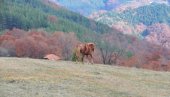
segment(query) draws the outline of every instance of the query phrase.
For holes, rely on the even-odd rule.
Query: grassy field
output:
[[[58,61],[41,60],[37,59],[21,58],[5,58],[1,57],[0,60],[0,97],[170,97],[170,72],[159,72],[140,69],[111,66],[96,64],[93,65],[76,63],[72,62]]]

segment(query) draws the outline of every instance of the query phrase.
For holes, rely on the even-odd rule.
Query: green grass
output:
[[[1,57],[0,60],[0,97],[170,97],[170,72],[160,72],[140,69],[111,66],[96,64],[92,65],[88,64],[83,64],[71,62],[61,61],[54,61],[34,59],[24,58],[5,58]]]

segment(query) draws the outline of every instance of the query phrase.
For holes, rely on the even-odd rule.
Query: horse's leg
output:
[[[84,65],[84,54],[82,54],[81,61]]]
[[[80,61],[80,57],[78,53],[76,52],[75,58],[76,56],[75,60],[76,64]]]
[[[94,64],[93,57],[91,53],[90,55],[91,59],[90,57],[90,63],[93,64]]]
[[[90,64],[91,63],[89,57],[89,55],[86,55],[86,59],[88,60],[88,64]]]
[[[79,57],[76,57],[76,65],[79,61]]]

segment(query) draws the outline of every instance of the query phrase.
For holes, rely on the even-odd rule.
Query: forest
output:
[[[94,33],[111,32],[112,29],[105,25],[86,18],[85,17],[67,10],[52,3],[47,0],[4,0],[4,4],[1,6],[0,15],[1,22],[0,25],[0,30],[7,29],[11,29],[14,27],[22,29],[27,30],[34,28],[36,29],[38,28],[42,28],[49,32],[57,31],[70,32],[74,32],[81,36],[81,34],[86,33]]]
[[[162,4],[152,3],[152,4],[139,7],[140,8],[132,9],[130,8],[122,12],[112,11],[108,12],[104,14],[99,15],[97,19],[96,17],[96,20],[106,24],[109,24],[110,25],[116,22],[121,21],[127,22],[131,25],[135,25],[141,23],[142,23],[147,26],[149,26],[156,23],[165,23],[170,24],[170,20],[169,16],[170,12],[170,6],[166,5],[167,4]],[[108,18],[108,20],[105,19]],[[112,19],[109,19],[110,18]]]

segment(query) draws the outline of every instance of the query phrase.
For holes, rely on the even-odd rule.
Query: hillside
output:
[[[126,34],[133,35],[141,38],[149,42],[150,43],[162,46],[163,47],[170,48],[169,41],[170,43],[170,33],[169,35],[170,29],[170,6],[169,6],[165,4],[152,3],[152,4],[144,6],[134,9],[129,9],[120,13],[121,12],[112,11],[102,14],[98,13],[98,14],[96,13],[92,18],[99,22],[109,25],[111,27],[115,28],[120,31]]]
[[[102,10],[109,11],[115,10],[116,9],[117,11],[121,11],[125,10],[129,8],[138,8],[138,7],[150,4],[152,2],[168,4],[169,1],[167,0],[50,0],[58,4],[59,5],[63,6],[73,11],[81,14],[87,16],[95,12],[98,12]]]
[[[163,29],[170,25],[170,6],[166,5],[167,4],[162,4],[152,3],[152,4],[140,7],[135,9],[131,9],[124,11],[120,13],[115,11],[111,11],[103,14],[96,14],[91,18],[95,19],[95,20],[108,25],[111,27],[113,27],[127,34],[136,35],[142,37],[144,37],[150,33],[155,32],[160,32],[160,34],[161,34],[160,30],[157,29],[155,25],[167,25],[163,28],[160,28],[167,31],[168,33],[170,29],[169,28],[165,29]],[[152,30],[149,29],[152,27],[152,29],[154,28],[156,29]],[[156,40],[158,40],[157,38]],[[169,35],[168,36],[169,38]]]
[[[0,11],[0,30],[9,29],[11,29],[15,27],[18,28],[26,30],[42,28],[49,32],[59,31],[68,32],[73,32],[77,33],[79,37],[84,33],[99,33],[110,32],[113,30],[112,29],[105,25],[101,23],[96,22],[92,20],[90,20],[76,13],[70,11],[53,3],[48,0],[3,0],[4,1],[0,3],[2,4]]]
[[[78,13],[82,13],[80,14],[87,16],[95,12],[97,12],[101,10],[106,10],[108,11],[113,9],[121,5],[122,4],[124,4],[130,1],[133,1],[131,0],[68,0],[70,1],[66,0],[50,0],[58,4],[59,5],[66,7],[66,8]]]
[[[170,97],[170,72],[158,72],[139,69],[133,68],[128,68],[112,66],[102,65],[96,64],[92,65],[86,64],[76,64],[72,62],[58,61],[59,62],[52,61],[35,59],[21,58],[6,58],[0,57],[0,96],[3,97],[44,97],[42,96],[49,97],[67,97],[65,96],[74,97]]]
[[[170,11],[170,6],[168,6],[164,4],[151,3],[153,4],[145,6],[144,6],[134,9],[130,9],[125,11],[121,13],[111,11],[107,13],[100,15],[100,13],[98,17],[94,17],[97,21],[101,21],[103,23],[110,25],[114,25],[114,23],[122,21],[123,22],[128,22],[130,26],[131,25],[135,25],[141,23],[142,23],[147,26],[157,23],[168,23],[169,25],[170,21],[169,19],[170,15],[169,17]]]

